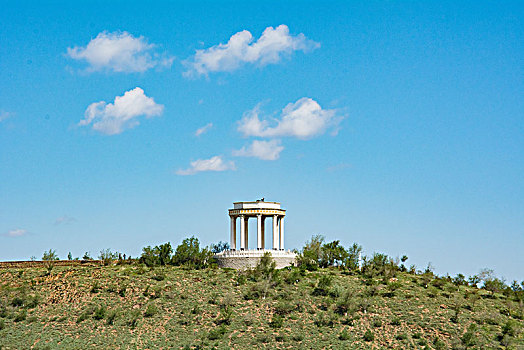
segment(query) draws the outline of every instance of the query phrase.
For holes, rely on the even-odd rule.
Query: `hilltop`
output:
[[[524,310],[521,291],[513,293],[481,289],[456,279],[437,277],[429,271],[418,273],[395,269],[392,274],[353,271],[349,269],[334,267],[314,269],[287,268],[279,271],[273,269],[268,258],[253,271],[238,271],[211,267],[195,269],[184,266],[146,266],[136,261],[121,261],[117,264],[42,267],[10,268],[0,270],[0,349],[102,349],[113,348],[136,349],[199,348],[298,348],[369,349],[374,348],[419,349],[524,349]]]

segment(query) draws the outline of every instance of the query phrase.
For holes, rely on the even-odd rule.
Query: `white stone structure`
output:
[[[254,202],[235,202],[233,209],[229,209],[230,223],[230,250],[222,252],[216,255],[219,266],[241,269],[255,266],[266,251],[270,251],[277,264],[277,268],[281,268],[295,263],[296,254],[290,251],[284,251],[284,219],[286,212],[278,202],[267,202],[262,199]],[[257,238],[255,250],[249,250],[249,240],[248,223],[250,218],[256,218],[257,222]],[[272,249],[266,250],[266,218],[272,218],[272,228],[271,232],[272,236]]]

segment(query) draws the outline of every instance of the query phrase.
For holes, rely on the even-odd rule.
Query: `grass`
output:
[[[321,269],[317,271],[283,270],[271,280],[255,278],[248,273],[224,269],[189,270],[170,266],[156,271],[136,265],[55,267],[50,274],[43,268],[10,269],[0,270],[0,349],[81,349],[128,348],[132,349],[201,348],[343,348],[366,349],[370,348],[433,349],[524,349],[524,306],[508,296],[465,286],[455,287],[449,283],[427,281],[425,276],[400,272],[392,282],[343,273],[336,269]]]

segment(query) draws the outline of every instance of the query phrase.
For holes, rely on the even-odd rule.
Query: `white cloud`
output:
[[[92,129],[108,135],[112,135],[120,133],[139,124],[138,117],[143,115],[149,118],[162,114],[164,107],[165,106],[155,103],[154,99],[146,96],[141,88],[137,87],[136,88],[125,92],[123,96],[119,96],[115,97],[114,103],[107,103],[103,101],[90,104],[85,112],[84,117],[78,124],[80,126],[86,126],[92,124]]]
[[[209,123],[204,126],[196,130],[195,135],[195,136],[199,136],[205,133],[210,129],[212,128],[213,124],[214,123]]]
[[[55,220],[55,225],[65,224],[69,224],[77,221],[74,217],[70,217],[70,216],[65,215],[61,217],[60,217]]]
[[[19,237],[27,234],[28,233],[27,230],[23,229],[14,229],[7,232],[6,236],[11,237]]]
[[[324,109],[313,99],[304,97],[294,103],[290,103],[281,111],[281,118],[276,120],[276,126],[270,127],[268,120],[259,120],[260,109],[259,105],[244,114],[243,118],[239,121],[238,130],[245,136],[272,137],[280,137],[284,136],[295,137],[301,139],[308,139],[321,134],[331,127],[336,128],[342,117],[337,116],[335,110]]]
[[[188,70],[183,74],[187,76],[202,75],[206,75],[210,72],[228,71],[232,71],[238,68],[245,63],[257,64],[261,66],[278,63],[283,56],[289,56],[295,51],[302,51],[307,52],[320,47],[320,44],[311,40],[306,38],[302,33],[295,36],[289,34],[289,28],[285,25],[281,25],[275,28],[271,27],[266,28],[259,39],[254,42],[252,34],[248,31],[244,30],[233,35],[229,40],[227,44],[219,44],[206,49],[196,50],[196,54],[184,62]]]
[[[127,32],[117,32],[109,33],[105,31],[98,34],[98,36],[90,41],[87,46],[68,48],[67,53],[70,57],[76,60],[84,60],[89,64],[88,71],[99,71],[105,69],[117,72],[143,72],[151,68],[164,66],[170,67],[174,59],[166,54],[160,54],[154,50],[156,45],[148,43],[144,36],[135,37]]]
[[[264,141],[254,140],[249,147],[243,147],[239,150],[232,151],[234,156],[255,157],[264,160],[275,160],[279,158],[280,152],[285,148],[280,145],[280,140],[276,140]]]
[[[0,111],[0,122],[1,122],[12,116],[12,114],[8,112],[4,111]]]
[[[183,169],[176,171],[176,174],[181,175],[193,175],[200,172],[209,171],[218,171],[235,170],[236,168],[234,162],[230,161],[224,161],[221,156],[215,156],[209,159],[201,159],[191,162],[189,169]]]

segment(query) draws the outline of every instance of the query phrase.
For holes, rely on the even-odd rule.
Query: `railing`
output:
[[[277,250],[266,249],[262,250],[234,250],[236,251],[230,250],[221,252],[215,255],[222,257],[260,257],[264,255],[264,253],[269,252],[274,257],[284,256],[288,256],[291,254],[295,254],[290,250]]]

